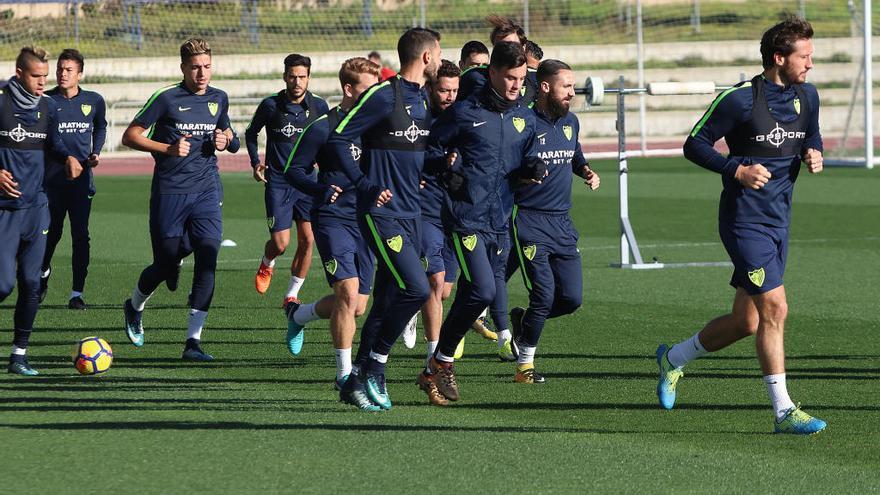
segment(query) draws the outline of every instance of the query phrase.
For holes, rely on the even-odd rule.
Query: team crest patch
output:
[[[524,246],[523,249],[523,253],[528,260],[533,260],[537,250],[536,245],[532,244],[534,245]]]
[[[428,261],[426,257],[421,257],[420,260],[423,270],[427,272],[428,268]]]
[[[797,114],[800,114],[801,107],[801,103],[799,98],[795,98],[793,102],[794,106],[794,108]]]
[[[393,237],[386,240],[387,245],[395,252],[399,253],[401,251],[403,242],[401,235],[397,235]]]
[[[84,116],[88,116],[91,112],[92,108],[92,106],[87,104],[82,104],[81,106],[81,110]]]
[[[219,107],[218,103],[214,102],[209,102],[207,103],[208,109],[209,111],[212,116],[216,116]]]
[[[526,87],[527,86],[523,85],[520,90],[520,92],[521,96],[525,96],[526,92]]]
[[[331,275],[335,275],[336,269],[337,271],[338,265],[337,260],[333,259],[330,260],[324,263],[324,267],[327,272]]]
[[[275,223],[275,217],[273,216],[269,217],[267,217],[267,224],[270,229],[274,227]]]
[[[475,234],[473,234],[461,238],[462,243],[468,251],[473,251],[476,246],[477,242],[477,238]]]
[[[517,132],[521,133],[524,129],[526,124],[525,119],[524,119],[520,117],[514,117],[512,120],[513,125]]]
[[[573,135],[573,127],[569,125],[565,125],[562,129],[566,139],[571,140]]]
[[[765,279],[765,272],[763,268],[759,268],[759,269],[748,272],[748,276],[750,280],[755,286],[760,287],[762,286]]]

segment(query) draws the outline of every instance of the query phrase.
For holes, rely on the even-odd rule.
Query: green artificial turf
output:
[[[880,278],[880,176],[877,171],[831,169],[816,177],[803,173],[797,183],[786,286],[790,307],[786,343],[791,398],[830,423],[826,432],[814,438],[772,436],[772,416],[751,339],[690,364],[680,385],[676,410],[661,411],[656,401],[656,344],[686,339],[708,320],[730,309],[729,267],[631,271],[608,267],[618,259],[617,175],[615,162],[601,162],[602,188],[592,193],[576,182],[572,215],[580,231],[585,283],[584,305],[577,313],[547,323],[535,363],[548,382],[540,387],[512,384],[513,364],[498,362],[492,344],[469,333],[464,357],[456,364],[463,400],[445,409],[431,407],[414,383],[425,349],[394,347],[388,368],[389,390],[395,405],[390,412],[368,414],[339,403],[332,387],[334,361],[326,321],[307,328],[303,353],[292,359],[284,345],[285,320],[280,309],[290,255],[281,258],[274,283],[266,297],[257,295],[252,284],[266,234],[261,188],[247,175],[225,176],[224,235],[239,245],[221,250],[214,301],[202,342],[218,360],[207,365],[180,361],[192,264],[188,259],[178,292],[159,288],[145,310],[146,345],[137,350],[123,337],[121,305],[150,257],[147,223],[149,177],[98,177],[92,216],[92,261],[85,297],[91,309],[74,313],[65,307],[69,284],[69,238],[65,235],[56,254],[50,292],[38,316],[29,355],[41,377],[0,376],[0,437],[3,493],[141,493],[228,492],[345,493],[482,492],[491,493],[676,492],[866,493],[877,489],[880,478],[880,352],[876,285]],[[668,262],[721,261],[727,258],[715,232],[720,177],[680,159],[630,160],[631,218],[645,258]],[[74,341],[92,334],[106,338],[114,348],[115,366],[103,377],[78,377],[68,358]],[[300,297],[309,301],[328,292],[319,263],[315,262]],[[14,294],[0,305],[0,344],[10,345]],[[510,281],[510,307],[526,303],[526,293],[518,276]]]

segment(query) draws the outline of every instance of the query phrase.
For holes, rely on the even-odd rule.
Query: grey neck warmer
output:
[[[21,85],[17,77],[13,76],[8,82],[7,88],[13,100],[17,106],[24,110],[32,110],[36,108],[40,101],[40,96],[33,95],[26,91]]]

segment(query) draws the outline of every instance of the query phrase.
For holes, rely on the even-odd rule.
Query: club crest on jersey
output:
[[[765,278],[765,272],[763,268],[761,268],[748,272],[748,276],[750,280],[756,287],[760,287],[763,285]]]
[[[425,257],[421,257],[420,260],[421,265],[423,269],[423,270],[427,272],[429,266],[428,259]]]
[[[87,104],[82,104],[81,106],[81,110],[84,116],[88,116],[91,112],[92,108],[92,106]]]
[[[799,115],[801,110],[801,103],[799,98],[795,98],[793,102],[794,108],[796,113]]]
[[[397,235],[386,240],[386,243],[393,251],[398,253],[401,251],[403,242],[401,235]]]
[[[520,94],[521,96],[525,96],[526,92],[526,87],[527,86],[523,85],[520,90]]]
[[[267,217],[267,224],[270,229],[274,227],[275,223],[275,217],[273,216],[269,217]]]
[[[573,127],[569,125],[565,125],[562,129],[563,133],[566,138],[566,139],[571,140],[573,135]]]
[[[527,259],[531,261],[534,257],[536,253],[537,249],[536,245],[532,245],[524,246],[523,249],[523,253]]]
[[[462,243],[468,251],[473,251],[476,246],[477,242],[477,238],[475,234],[472,234],[461,238]]]
[[[515,117],[512,119],[512,123],[517,132],[521,133],[524,129],[526,124],[525,119],[524,119],[520,117]]]
[[[214,102],[209,102],[207,103],[208,109],[209,111],[212,116],[216,116],[219,107],[218,103]]]
[[[330,260],[324,263],[324,267],[327,272],[331,275],[335,275],[336,269],[337,271],[338,265],[337,260],[333,259]]]

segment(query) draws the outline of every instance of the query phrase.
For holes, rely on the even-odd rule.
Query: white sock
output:
[[[426,368],[434,354],[438,345],[438,341],[428,341],[426,345]]]
[[[681,368],[691,361],[708,353],[699,340],[699,331],[692,336],[686,340],[674,345],[668,352],[668,359],[671,364],[677,368]]]
[[[275,263],[275,261],[274,259],[270,260],[263,256],[262,261],[261,261],[263,265],[270,267],[274,267]]]
[[[341,349],[335,349],[336,371],[336,378],[340,379],[345,376],[350,374],[352,371],[351,354],[352,350],[351,348]]]
[[[479,317],[482,318],[486,318],[488,313],[489,308],[487,306],[481,313]]]
[[[497,343],[499,348],[503,346],[505,342],[506,342],[512,339],[512,335],[509,329],[505,329],[497,332],[497,338],[498,336]]]
[[[131,303],[133,307],[136,311],[143,311],[146,303],[152,295],[152,293],[146,295],[141,293],[136,285],[133,291],[131,299]]]
[[[286,297],[298,297],[298,293],[304,283],[305,279],[292,275],[290,278]]]
[[[71,291],[69,299],[72,299],[78,297],[82,297],[82,292],[76,291]]]
[[[446,355],[441,352],[437,351],[439,352],[436,352],[436,357],[437,361],[438,361],[446,363],[450,363],[454,362],[454,358]]]
[[[315,311],[317,303],[302,304],[294,313],[293,318],[296,323],[303,326],[312,321],[320,319],[320,317]]]
[[[370,350],[369,357],[372,359],[380,363],[385,364],[386,364],[388,359],[388,355],[386,354],[378,354]]]
[[[13,345],[12,350],[12,354],[15,355],[26,355],[26,348],[21,348]]]
[[[763,377],[764,382],[766,385],[774,410],[777,421],[781,419],[789,409],[795,407],[795,405],[790,398],[786,386],[786,373],[781,374],[767,375]]]
[[[41,273],[41,278],[47,278],[49,277],[51,272],[51,268],[48,268],[46,271],[42,272]]]
[[[520,365],[529,364],[533,363],[536,350],[536,347],[519,346],[519,355],[517,360],[517,364]]]
[[[201,333],[208,313],[205,311],[191,309],[188,321],[187,339],[200,339]]]

